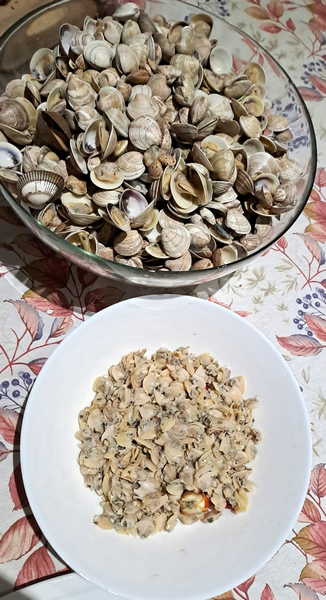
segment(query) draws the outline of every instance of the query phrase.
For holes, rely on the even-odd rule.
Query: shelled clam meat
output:
[[[270,101],[265,96],[266,75],[259,64],[250,61],[241,71],[233,71],[232,57],[223,49],[223,40],[210,39],[213,20],[206,14],[194,14],[184,21],[170,23],[162,16],[150,17],[135,4],[128,3],[118,7],[113,15],[98,20],[86,16],[82,29],[68,23],[60,26],[58,46],[53,49],[41,48],[34,53],[30,62],[30,73],[8,83],[0,101],[0,180],[40,223],[71,243],[103,258],[135,267],[163,271],[184,271],[210,268],[233,262],[252,251],[270,238],[273,220],[293,208],[296,200],[296,186],[302,174],[299,165],[287,155],[287,143],[292,137],[286,117],[272,112]]]

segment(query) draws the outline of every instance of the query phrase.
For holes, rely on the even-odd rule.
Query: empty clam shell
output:
[[[116,61],[116,65],[119,71],[125,74],[128,74],[139,69],[140,62],[137,54],[134,48],[125,44],[119,44],[116,49],[116,55],[115,59]]]
[[[230,54],[223,48],[216,45],[212,50],[210,54],[209,63],[210,63],[210,67],[214,74],[219,75],[231,72],[232,68],[232,58]]]
[[[136,119],[139,117],[147,115],[155,119],[159,116],[159,108],[148,95],[137,94],[134,98],[129,104],[127,110],[128,116],[132,119]]]
[[[17,184],[17,192],[20,197],[27,205],[38,209],[43,208],[48,203],[54,200],[61,192],[64,185],[64,181],[62,177],[51,172],[35,170],[27,173],[21,176]]]
[[[10,169],[17,168],[21,165],[22,161],[22,154],[18,148],[13,145],[9,143],[4,141],[0,141],[0,168]]]
[[[187,252],[178,258],[173,259],[169,259],[165,261],[165,266],[171,271],[189,271],[191,267],[192,262],[192,258],[190,252],[187,251]]]
[[[126,256],[128,257],[137,255],[142,249],[143,241],[141,235],[135,230],[130,230],[132,231],[123,232],[116,237],[114,241],[113,246],[115,251],[122,256]]]
[[[101,219],[100,215],[95,213],[91,198],[87,195],[82,196],[78,196],[70,192],[66,192],[61,195],[61,202],[71,220],[75,225],[86,226],[96,222]]]
[[[240,235],[244,235],[251,232],[251,227],[250,222],[246,218],[242,212],[235,208],[228,210],[226,217],[225,223],[227,227],[235,232]]]
[[[107,190],[100,192],[96,192],[92,197],[93,203],[102,208],[104,208],[111,205],[117,205],[119,202],[122,190],[121,189],[119,190]]]
[[[152,118],[148,116],[144,116],[138,118],[130,124],[129,131],[129,136],[130,140],[135,147],[141,150],[147,150],[150,146],[155,145],[160,145],[162,138],[162,133],[160,128],[156,121]]]
[[[116,162],[117,166],[123,175],[125,181],[137,179],[143,174],[145,170],[145,166],[143,160],[143,156],[140,152],[134,151],[129,151],[131,152],[126,152],[118,158]]]
[[[33,77],[37,80],[42,82],[46,80],[49,75],[55,70],[55,58],[54,53],[52,50],[45,48],[41,48],[36,51],[33,55],[30,61],[30,71]]]
[[[169,258],[167,254],[165,254],[159,245],[153,243],[146,246],[145,249],[146,254],[154,258],[161,259],[165,259]]]
[[[264,70],[264,69],[257,63],[252,62],[247,64],[244,71],[246,75],[251,82],[255,84],[258,84],[264,86],[266,81],[266,78]]]
[[[163,249],[166,254],[172,258],[178,258],[182,256],[189,249],[191,241],[191,237],[189,232],[186,228],[181,225],[176,226],[178,227],[169,227],[163,228],[161,235],[161,242]]]
[[[71,154],[70,159],[76,171],[86,175],[88,173],[88,169],[87,164],[84,158],[79,150],[78,150],[76,142],[72,137],[70,140],[70,148]]]
[[[98,187],[102,189],[108,190],[112,190],[118,188],[122,185],[124,179],[123,175],[115,163],[106,161],[91,171],[90,176],[93,183]]]
[[[255,116],[251,115],[244,115],[240,117],[239,122],[242,130],[245,135],[249,138],[259,138],[262,132],[260,122]]]
[[[237,178],[234,184],[235,189],[239,194],[244,195],[249,194],[253,194],[254,190],[254,186],[253,181],[249,174],[243,169],[238,169],[237,172]]]
[[[217,118],[221,119],[232,120],[234,117],[233,109],[232,108],[231,101],[227,98],[221,95],[217,94],[210,94],[208,97],[208,108],[211,114]]]
[[[121,210],[116,206],[112,206],[111,208],[108,208],[108,213],[109,221],[119,229],[119,230],[124,231],[130,231],[131,227],[129,219],[127,215]]]
[[[128,137],[128,133],[130,122],[126,114],[122,110],[115,108],[111,108],[106,112],[106,116],[115,129],[122,137],[126,138]]]
[[[100,70],[105,69],[111,66],[114,55],[114,51],[111,45],[107,41],[103,40],[95,40],[89,42],[84,49],[84,52],[83,52],[85,60],[93,67]]]
[[[191,249],[198,250],[202,249],[209,244],[211,237],[210,233],[206,226],[202,223],[190,223],[185,226],[190,234],[191,238]],[[215,218],[214,221],[215,223]]]
[[[220,266],[225,264],[229,264],[237,260],[238,256],[238,252],[235,246],[232,245],[228,245],[221,248],[218,248],[213,252],[212,259],[214,266]]]
[[[251,94],[242,99],[242,103],[246,110],[248,114],[257,117],[262,117],[265,109],[265,103],[262,98],[255,94]],[[265,127],[261,127],[262,131]]]
[[[265,152],[265,147],[261,140],[257,138],[252,138],[248,139],[243,143],[242,147],[248,157],[257,152]]]
[[[282,132],[286,130],[289,126],[288,119],[282,115],[276,114],[274,115],[272,114],[268,116],[268,128],[275,133]]]
[[[29,117],[25,107],[17,100],[19,99],[8,98],[4,96],[0,96],[0,129],[3,124],[5,127],[9,127],[19,132],[23,132],[28,128],[29,124]]]
[[[278,174],[280,170],[280,166],[276,159],[268,153],[264,152],[257,152],[248,157],[248,165],[247,170],[249,175],[253,176],[260,173],[269,173]]]
[[[112,108],[120,109],[121,111],[125,111],[125,102],[123,97],[120,91],[114,87],[108,85],[101,88],[98,95],[97,100],[97,106],[99,110],[105,113]]]

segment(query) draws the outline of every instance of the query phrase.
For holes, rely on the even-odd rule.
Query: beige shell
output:
[[[227,213],[225,223],[227,227],[235,232],[240,235],[244,235],[250,233],[251,229],[250,222],[246,218],[242,212],[237,209],[230,209]]]
[[[186,253],[190,246],[191,238],[190,234],[185,227],[178,225],[175,227],[171,227],[163,228],[161,235],[161,242],[163,249],[166,254],[172,258],[178,258]]]
[[[224,96],[217,94],[209,94],[207,99],[208,103],[208,108],[211,114],[217,118],[228,119],[232,120],[234,117],[232,106],[230,100]]]
[[[107,190],[100,192],[96,192],[92,197],[93,203],[102,208],[112,205],[117,205],[119,202],[122,189],[118,189],[120,190]]]
[[[159,108],[148,95],[141,94],[137,94],[131,102],[129,102],[127,109],[128,116],[132,119],[136,119],[145,115],[156,119],[159,114]]]
[[[160,128],[156,121],[152,118],[147,116],[143,116],[138,118],[130,124],[129,131],[129,136],[130,140],[135,147],[140,150],[147,150],[150,146],[155,145],[160,145],[162,138],[162,133]]]
[[[222,150],[215,153],[211,159],[212,170],[216,179],[227,182],[231,180],[233,174],[235,169],[235,158],[233,152],[230,150]]]
[[[114,20],[111,16],[107,16],[102,19],[103,27],[103,31],[105,39],[113,45],[119,44],[123,28],[122,24]]]
[[[49,75],[54,71],[55,67],[55,59],[54,52],[47,48],[41,48],[34,53],[30,61],[30,71],[33,77],[37,80],[42,82],[46,80]]]
[[[93,170],[91,171],[90,176],[93,183],[98,187],[105,190],[112,190],[118,188],[122,185],[124,178],[123,174],[121,173],[116,164],[116,163],[105,161]]]
[[[137,70],[139,67],[139,60],[137,54],[133,48],[125,44],[119,44],[116,49],[116,63],[117,67],[122,73],[127,74]]]
[[[105,113],[112,108],[120,109],[121,111],[125,111],[125,102],[121,92],[114,87],[108,85],[100,88],[97,99],[97,107],[100,111]]]
[[[129,129],[130,122],[126,114],[122,110],[115,108],[111,108],[106,112],[106,116],[115,129],[122,137],[127,138]]]
[[[212,50],[210,54],[209,63],[210,63],[210,67],[214,74],[221,75],[226,73],[230,73],[232,69],[232,56],[223,48],[216,45]]]
[[[178,258],[173,259],[169,259],[165,261],[165,266],[171,271],[189,271],[191,267],[192,262],[192,258],[190,252],[187,251],[187,252]]]
[[[243,132],[248,138],[259,138],[262,132],[260,122],[255,116],[251,115],[240,116],[239,122]]]
[[[29,116],[26,110],[26,107],[19,102],[18,103],[18,98],[15,99],[2,96],[0,98],[0,129],[2,125],[22,132],[26,130],[29,126]]]
[[[134,151],[129,151],[131,152],[126,152],[117,159],[116,164],[123,176],[125,181],[137,179],[143,174],[145,170],[145,166],[143,162],[143,156],[140,152]]]
[[[82,196],[78,196],[70,192],[66,192],[61,195],[61,202],[68,214],[71,220],[74,224],[84,226],[89,225],[99,220],[100,216],[94,213],[93,205],[90,197],[86,195]]]
[[[70,74],[67,79],[68,86],[67,89],[67,99],[69,103],[73,110],[77,110],[83,106],[95,106],[96,93],[93,89],[91,85],[86,82],[82,80],[76,75]]]
[[[136,230],[131,231],[123,232],[116,237],[113,243],[114,250],[122,256],[127,257],[135,256],[141,251],[142,247],[142,238]]]
[[[219,266],[231,263],[237,260],[238,254],[236,247],[232,245],[228,245],[217,249],[213,252],[212,259],[214,266]]]

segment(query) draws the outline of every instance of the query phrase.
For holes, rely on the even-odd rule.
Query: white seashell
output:
[[[93,67],[102,70],[107,68],[111,66],[114,55],[114,51],[111,45],[107,41],[103,40],[95,40],[89,42],[84,49],[83,55],[86,61]]]
[[[123,175],[115,163],[105,161],[93,170],[91,171],[90,176],[91,179],[94,184],[101,189],[110,190],[116,189],[122,185],[124,179]]]
[[[191,268],[192,262],[192,258],[190,252],[187,251],[187,252],[180,257],[175,259],[170,259],[165,261],[165,266],[171,271],[189,271]]]
[[[94,213],[93,205],[91,199],[88,195],[80,196],[75,195],[71,192],[66,192],[61,195],[61,203],[65,208],[68,215],[71,220],[75,225],[86,226],[96,222],[101,219],[100,215]]]
[[[232,56],[224,49],[216,45],[211,51],[209,61],[211,70],[217,75],[221,75],[229,73],[232,71]]]
[[[53,200],[63,189],[64,181],[62,177],[51,172],[35,170],[21,176],[17,185],[17,191],[22,200],[29,206],[40,209]]]
[[[139,117],[139,118],[132,122],[129,128],[129,137],[132,144],[137,148],[141,150],[147,150],[150,146],[155,145],[160,145],[162,140],[162,133],[160,128],[156,121],[150,117],[147,116]]]
[[[116,49],[116,53],[115,58],[117,67],[122,73],[127,74],[137,70],[140,62],[138,57],[136,53],[133,48],[125,44],[119,44]]]
[[[223,119],[228,119],[232,120],[234,118],[234,114],[232,108],[230,99],[218,94],[209,94],[207,99],[208,107],[210,114],[218,118]]]
[[[189,249],[191,241],[191,237],[189,233],[186,228],[178,224],[178,227],[171,227],[163,228],[161,235],[161,242],[163,249],[166,254],[172,258],[178,258],[182,256]]]
[[[105,112],[110,110],[111,108],[115,108],[124,111],[125,109],[125,102],[121,92],[112,86],[103,86],[99,91],[97,101],[97,105],[98,109],[105,113]]]
[[[251,228],[250,222],[246,218],[242,212],[237,209],[233,209],[228,210],[226,217],[225,223],[228,228],[232,230],[241,235],[250,234]]]
[[[55,59],[54,52],[47,48],[39,48],[33,55],[30,61],[30,71],[33,77],[37,80],[42,82],[46,80],[49,75],[54,71],[55,67]]]
[[[134,86],[133,86],[129,100],[129,102],[132,102],[137,95],[140,94],[144,96],[144,95],[151,99],[152,95],[152,91],[150,87],[146,85],[143,85],[139,84]]]
[[[136,119],[142,116],[149,116],[155,119],[159,116],[159,108],[157,104],[150,98],[146,95],[141,94],[137,94],[131,102],[129,102],[127,109],[128,116],[132,119]]]
[[[120,255],[129,257],[137,255],[141,251],[143,243],[142,236],[135,230],[123,232],[118,235],[115,239],[113,243],[114,250]]]
[[[22,154],[18,148],[12,144],[4,141],[0,141],[0,168],[10,169],[17,168],[21,165],[22,161]]]
[[[122,190],[107,190],[100,192],[96,192],[92,197],[93,202],[98,206],[102,208],[104,208],[110,205],[116,205],[119,203]]]
[[[115,108],[111,108],[106,112],[106,116],[117,132],[124,138],[128,138],[128,133],[130,122],[127,116],[124,112],[119,109]]]
[[[145,166],[143,162],[143,155],[139,152],[135,151],[127,152],[120,156],[116,162],[117,166],[123,175],[126,181],[131,180],[138,179],[145,171]]]

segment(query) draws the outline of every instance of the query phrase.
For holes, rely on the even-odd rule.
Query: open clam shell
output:
[[[123,174],[114,162],[105,161],[97,167],[90,172],[90,177],[95,186],[102,189],[107,190],[113,190],[120,187],[124,180]]]
[[[64,185],[64,181],[62,177],[51,172],[40,170],[35,170],[24,174],[20,178],[17,184],[17,192],[20,198],[30,207],[38,209],[43,208],[48,203],[52,201],[62,192]]]
[[[22,161],[22,154],[18,148],[12,144],[4,141],[0,141],[0,168],[9,169],[17,169],[21,165]]]

